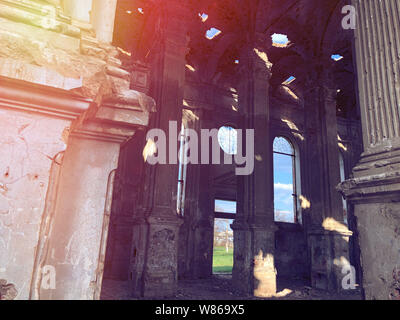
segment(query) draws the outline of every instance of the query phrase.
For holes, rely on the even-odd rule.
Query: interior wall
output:
[[[121,147],[120,157],[114,185],[112,206],[110,220],[109,232],[107,244],[104,273],[104,279],[124,280],[128,280],[130,257],[132,247],[133,229],[133,221],[137,207],[139,189],[142,183],[143,159],[142,153],[144,142],[143,132],[138,132],[135,137],[130,140]]]
[[[298,223],[293,224],[277,222],[276,224],[278,228],[275,235],[275,253],[276,265],[278,276],[278,283],[283,279],[309,279],[310,275],[310,263],[307,248],[306,229],[304,224]],[[271,107],[270,111],[271,123],[271,138],[273,139],[278,136],[286,137],[295,146],[296,152],[296,176],[297,192],[298,200],[302,189],[306,188],[304,182],[303,165],[304,161],[307,161],[304,152],[304,111],[302,103],[296,104],[271,97],[270,101]],[[298,201],[297,208],[301,216],[301,203]]]

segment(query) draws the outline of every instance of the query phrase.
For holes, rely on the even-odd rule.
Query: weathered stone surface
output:
[[[3,279],[0,279],[0,300],[14,300],[18,294],[14,284],[7,284],[7,281]]]
[[[360,106],[363,130],[364,153],[353,171],[354,177],[342,183],[338,188],[354,206],[359,232],[363,274],[363,287],[366,299],[398,299],[398,291],[397,272],[400,261],[399,246],[400,248],[398,227],[400,223],[399,216],[400,167],[398,163],[400,127],[399,128],[398,97],[399,90],[397,80],[400,71],[396,66],[400,48],[398,44],[393,42],[399,29],[397,21],[399,10],[392,1],[382,1],[378,3],[371,1],[360,1],[356,0],[352,2],[356,7],[360,23],[356,30],[355,49],[356,47]],[[387,48],[391,49],[392,54],[388,55]],[[377,28],[368,28],[375,24]],[[381,57],[385,52],[385,60]],[[364,44],[374,43],[374,46]]]
[[[60,34],[61,30],[57,28],[44,29],[31,26],[23,20],[14,21],[7,15],[0,16],[0,40],[2,44],[0,51],[0,58],[4,57],[0,64],[0,74],[8,77],[68,90],[72,90],[76,93],[99,102],[103,95],[129,90],[129,73],[121,68],[121,64],[116,57],[119,52],[113,46],[100,42],[86,33],[77,37],[72,37],[68,34]]]
[[[0,111],[2,156],[0,162],[1,179],[0,184],[0,259],[1,275],[14,284],[17,291],[10,287],[6,296],[19,299],[47,299],[52,298],[67,299],[98,299],[100,294],[106,242],[112,189],[112,172],[117,166],[120,143],[131,137],[137,128],[148,125],[149,110],[154,110],[154,101],[143,94],[129,91],[129,74],[120,68],[121,64],[117,59],[118,51],[109,44],[103,44],[90,37],[90,29],[81,24],[72,25],[70,19],[63,16],[60,8],[33,1],[18,2],[14,7],[4,1],[0,1]],[[43,287],[44,271],[53,266],[56,273],[56,288]],[[112,99],[113,95],[127,96],[132,98]],[[81,270],[76,269],[75,265],[81,265]],[[80,26],[84,29],[81,35]]]
[[[0,255],[1,267],[5,269],[5,273],[0,275],[5,277],[17,287],[19,299],[28,299],[30,282],[41,221],[45,205],[46,195],[50,178],[50,170],[54,157],[65,150],[66,145],[63,139],[64,131],[70,124],[70,120],[58,119],[51,119],[44,116],[9,110],[0,109],[0,145],[3,155],[0,159],[1,185],[0,189],[1,197],[0,231],[1,235],[0,242]]]
[[[395,66],[398,42],[390,38],[399,33],[397,18],[388,13],[398,8],[387,0],[374,4],[372,0],[358,1],[363,23],[373,16],[378,22],[356,31],[369,43],[358,52],[359,75],[364,90],[361,99],[366,151],[354,171],[354,177],[343,184],[340,189],[355,206],[355,217],[350,206],[347,215],[349,225],[345,225],[342,200],[335,189],[342,173],[338,159],[341,151],[347,178],[360,153],[360,137],[353,133],[358,124],[349,33],[342,31],[340,5],[331,1],[251,1],[232,7],[228,0],[182,3],[176,0],[151,0],[143,4],[145,14],[137,13],[131,1],[84,0],[12,1],[0,0],[0,148],[0,278],[0,296],[12,299],[99,299],[104,269],[106,276],[130,282],[130,294],[139,297],[162,297],[176,295],[178,277],[207,278],[212,274],[213,200],[218,197],[237,200],[237,214],[233,225],[235,249],[232,282],[236,290],[260,297],[277,297],[277,276],[290,276],[297,263],[296,276],[305,276],[315,289],[340,290],[343,267],[353,263],[351,238],[358,219],[364,267],[364,284],[367,298],[396,299],[400,297],[398,243],[400,131],[396,103],[399,91],[395,85],[398,74],[390,71],[385,62],[387,57]],[[145,166],[142,153],[146,126],[166,130],[171,119],[180,125],[182,117],[184,125],[196,130],[228,125],[241,129],[255,129],[255,172],[236,180],[231,167],[187,166],[184,215],[176,211],[178,164]],[[274,220],[274,188],[272,142],[275,136],[287,137],[295,146],[296,186],[294,213],[298,221],[294,228],[276,228]],[[114,32],[114,40],[125,44],[122,50],[111,45],[116,4],[121,18],[131,27]],[[42,285],[46,267],[56,267],[56,287],[50,289]],[[271,43],[271,32],[283,32],[291,40],[287,45]],[[210,26],[221,28],[221,33],[212,39],[203,36]],[[345,58],[335,65],[330,57],[337,49]],[[198,13],[206,10],[209,17],[196,20]],[[297,289],[292,296],[300,299],[305,294]],[[364,30],[372,31],[375,37],[370,39]],[[393,31],[389,36],[382,33],[384,28]],[[290,76],[297,77],[290,84],[285,80]],[[339,127],[338,115],[345,123]],[[37,84],[26,90],[27,83]],[[382,46],[389,39],[392,46]]]
[[[381,204],[369,203],[367,204],[358,204],[355,208],[355,213],[358,219],[358,227],[360,231],[360,240],[363,269],[363,276],[364,282],[363,286],[365,291],[366,299],[378,300],[399,299],[398,274],[398,269],[400,262],[400,255],[399,251],[400,245],[400,235],[399,230],[400,220],[398,203],[389,203]]]

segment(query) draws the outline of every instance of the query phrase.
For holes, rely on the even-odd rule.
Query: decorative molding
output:
[[[84,98],[64,90],[36,84],[29,82],[17,80],[0,76],[0,108],[15,109],[27,112],[33,112],[57,117],[67,119],[76,119],[80,114],[89,109],[92,100]]]

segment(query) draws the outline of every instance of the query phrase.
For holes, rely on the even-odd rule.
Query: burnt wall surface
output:
[[[144,139],[143,132],[138,132],[135,136],[122,146],[115,180],[108,238],[105,262],[104,277],[107,279],[124,280],[128,280],[130,255],[132,247],[133,229],[133,220],[137,206],[139,189],[143,180],[142,173],[143,165],[144,161],[143,156],[138,150],[143,150]]]
[[[278,283],[280,279],[309,280],[310,276],[310,267],[307,252],[307,240],[302,226],[297,224],[277,223],[278,229],[275,234],[275,246],[276,250],[275,252],[276,266],[278,277]]]
[[[356,214],[358,218],[358,227],[360,231],[360,243],[362,250],[362,265],[368,267],[363,269],[364,285],[366,289],[366,298],[374,300],[399,299],[400,294],[400,217],[398,213],[400,209],[399,203],[388,203],[384,204],[372,203],[356,205]],[[379,228],[375,228],[378,224]]]

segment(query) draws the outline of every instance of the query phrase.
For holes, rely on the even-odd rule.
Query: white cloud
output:
[[[292,193],[293,189],[293,184],[289,184],[275,183],[274,186],[275,190],[280,190],[291,191]]]
[[[276,213],[279,214],[285,215],[292,214],[292,212],[284,210],[276,210]]]

